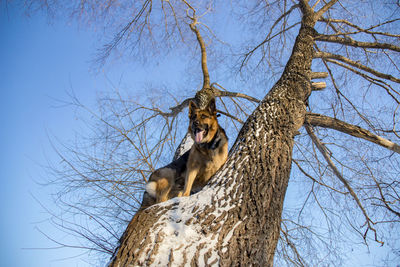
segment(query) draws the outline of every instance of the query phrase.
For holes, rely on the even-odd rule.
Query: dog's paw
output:
[[[185,197],[190,196],[190,192],[187,193],[183,191],[180,191],[178,195],[178,197]]]

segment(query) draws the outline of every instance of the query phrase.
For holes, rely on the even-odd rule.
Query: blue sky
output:
[[[50,209],[54,207],[50,195],[55,192],[53,187],[44,187],[39,185],[49,177],[43,167],[50,161],[56,164],[58,159],[50,144],[49,137],[67,143],[73,140],[75,132],[83,129],[80,118],[81,114],[76,114],[75,109],[60,102],[69,100],[68,92],[73,91],[82,103],[93,108],[99,94],[113,90],[111,83],[118,83],[122,80],[124,84],[145,84],[149,80],[161,80],[166,83],[175,81],[181,72],[178,67],[168,68],[164,64],[174,64],[174,59],[166,58],[156,66],[157,78],[153,74],[155,69],[137,68],[131,64],[127,65],[122,62],[108,64],[107,70],[94,71],[92,61],[97,48],[98,34],[83,27],[60,20],[48,20],[42,13],[34,14],[28,17],[19,9],[12,5],[5,8],[3,0],[0,11],[0,48],[1,122],[0,140],[2,149],[0,164],[0,188],[1,208],[0,233],[2,260],[2,266],[27,266],[32,267],[61,266],[94,266],[83,261],[79,256],[83,251],[76,249],[52,249],[57,246],[37,230],[38,227],[53,238],[67,243],[74,240],[64,233],[54,228],[48,221],[50,217],[42,206]]]
[[[45,178],[46,174],[40,164],[46,164],[47,159],[53,160],[56,156],[50,146],[48,135],[56,136],[62,140],[69,140],[78,123],[71,108],[61,107],[55,99],[67,99],[67,92],[72,86],[77,95],[83,100],[95,99],[96,92],[103,90],[98,84],[104,85],[104,78],[90,72],[90,61],[94,48],[92,35],[75,27],[55,22],[50,26],[43,16],[37,15],[29,18],[9,5],[7,12],[4,8],[4,2],[2,0],[0,18],[0,50],[1,120],[0,140],[2,149],[0,164],[1,231],[0,235],[2,266],[90,266],[77,258],[61,260],[82,253],[78,250],[53,249],[43,250],[35,248],[56,247],[48,239],[35,229],[37,223],[49,233],[65,241],[65,235],[50,226],[47,222],[48,216],[33,197],[38,199],[47,207],[53,206],[48,196],[52,188],[44,188],[37,184]]]

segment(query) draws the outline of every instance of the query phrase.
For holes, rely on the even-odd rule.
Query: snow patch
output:
[[[194,142],[189,133],[188,136],[184,143],[184,146],[182,148],[182,154],[183,154],[190,149],[191,149],[192,145],[193,147]]]
[[[225,247],[229,244],[229,242],[232,237],[234,231],[237,227],[238,226],[242,223],[244,222],[242,221],[238,221],[232,228],[225,237],[223,241],[222,246]]]

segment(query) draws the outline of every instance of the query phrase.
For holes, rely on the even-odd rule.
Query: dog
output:
[[[189,150],[176,160],[152,173],[146,186],[146,192],[155,199],[156,203],[162,202],[178,196],[188,196],[193,192],[198,192],[206,185],[209,180],[226,161],[228,154],[228,139],[224,129],[218,124],[215,99],[211,99],[205,109],[200,109],[193,100],[189,102],[189,125],[188,130],[194,142],[190,150]]]

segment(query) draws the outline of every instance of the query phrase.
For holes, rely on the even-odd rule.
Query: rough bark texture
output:
[[[295,132],[303,125],[305,114],[305,103],[311,92],[310,71],[312,58],[315,17],[301,5],[304,14],[301,27],[290,58],[282,76],[245,123],[231,151],[227,161],[202,191],[189,197],[176,198],[141,211],[136,214],[128,226],[121,240],[121,245],[109,266],[188,266],[206,266],[216,264],[220,266],[272,266],[274,254],[279,236],[283,203],[291,169],[292,152]]]

